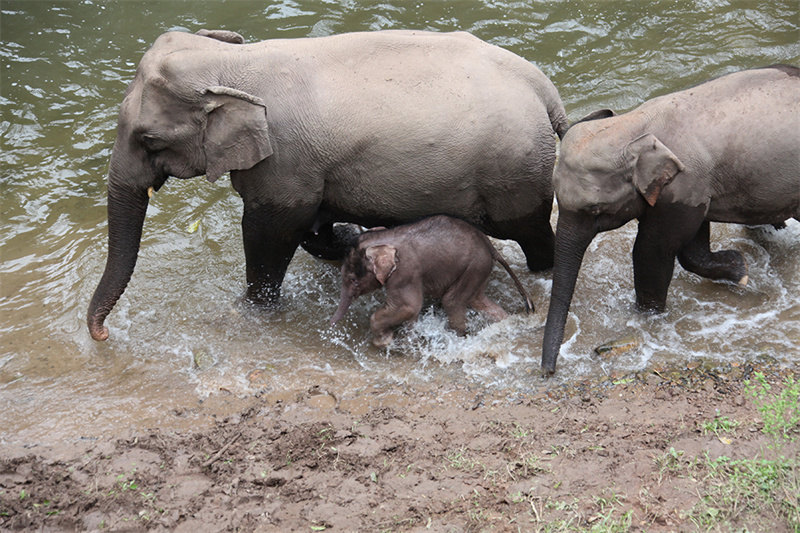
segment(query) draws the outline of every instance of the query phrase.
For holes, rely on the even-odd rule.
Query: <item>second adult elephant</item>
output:
[[[542,367],[546,373],[554,372],[574,288],[585,250],[597,233],[613,229],[638,218],[638,232],[633,251],[634,282],[638,307],[659,312],[664,310],[676,256],[683,267],[704,277],[747,284],[747,269],[743,256],[734,250],[710,251],[709,235],[710,221],[746,224],[779,224],[790,217],[800,218],[800,69],[782,65],[733,73],[683,91],[655,98],[618,117],[608,110],[595,113],[571,127],[563,139],[560,160],[553,177],[559,208],[552,293],[543,342]]]
[[[230,170],[232,185],[244,201],[242,222],[248,298],[256,303],[274,302],[296,247],[303,242],[308,250],[325,250],[335,222],[354,222],[365,226],[394,225],[434,214],[453,215],[472,222],[490,235],[519,242],[533,271],[552,267],[553,233],[549,223],[556,139],[566,128],[566,116],[556,88],[536,66],[510,52],[463,33],[444,34],[406,31],[384,31],[244,44],[236,33],[202,30],[201,35],[175,32],[162,34],[143,57],[122,102],[108,177],[109,248],[106,268],[90,303],[87,320],[92,338],[103,341],[109,334],[103,323],[130,280],[137,257],[150,188],[158,190],[169,176],[188,178],[205,174],[211,182]]]

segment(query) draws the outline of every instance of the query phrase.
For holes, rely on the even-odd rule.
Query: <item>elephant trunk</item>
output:
[[[559,213],[556,236],[552,290],[543,341],[542,368],[546,375],[552,375],[555,371],[556,363],[563,337],[565,325],[579,271],[585,251],[597,232],[593,219],[565,211]]]
[[[330,321],[331,326],[342,319],[346,313],[354,298],[353,294],[345,287],[343,287],[341,293],[341,297],[339,305],[336,311]]]
[[[104,322],[125,289],[132,275],[137,259],[145,216],[149,200],[147,189],[114,184],[115,180],[110,177],[108,195],[108,255],[104,272],[91,300],[87,315],[87,325],[92,338],[99,341],[107,340],[109,334]]]

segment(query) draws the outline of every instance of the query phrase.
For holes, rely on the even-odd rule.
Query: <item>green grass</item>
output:
[[[762,418],[764,425],[762,432],[772,436],[779,446],[783,440],[794,441],[800,431],[800,382],[796,382],[793,376],[784,377],[783,388],[776,394],[772,391],[772,387],[767,381],[763,373],[754,372],[754,379],[745,382],[746,392],[753,400]]]
[[[753,401],[761,417],[763,433],[773,438],[771,447],[778,455],[778,459],[766,459],[759,454],[753,458],[735,460],[725,456],[712,460],[707,455],[691,459],[673,448],[656,459],[661,475],[665,473],[690,477],[699,482],[700,500],[686,515],[697,528],[706,530],[727,529],[739,524],[757,523],[759,517],[765,515],[783,519],[790,530],[800,532],[800,459],[790,452],[787,458],[782,452],[785,446],[795,441],[800,430],[800,384],[791,376],[785,378],[777,392],[763,374],[756,372],[753,379],[745,382],[745,392]],[[718,414],[713,420],[704,422],[701,426],[704,433],[712,433],[721,438],[722,433],[733,433],[740,423]]]
[[[747,522],[747,518],[762,513],[785,518],[788,525],[796,530],[800,527],[800,507],[797,502],[800,491],[799,465],[796,458],[791,459],[781,458],[776,460],[756,459],[734,460],[724,456],[714,460],[706,459],[704,466],[706,470],[706,476],[703,480],[706,487],[701,500],[689,514],[689,518],[699,527],[709,528],[738,521]]]
[[[713,420],[702,423],[701,428],[704,434],[712,433],[719,438],[722,434],[733,433],[740,424],[738,421],[730,419],[726,416],[720,416],[718,412]]]

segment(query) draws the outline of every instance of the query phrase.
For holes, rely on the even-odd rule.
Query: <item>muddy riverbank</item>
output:
[[[789,424],[786,436],[776,436],[764,405],[772,405],[791,381],[797,381],[799,368],[744,362],[715,367],[692,363],[689,368],[657,368],[562,386],[534,395],[461,386],[441,395],[435,385],[366,391],[360,396],[339,397],[337,391],[314,388],[278,398],[265,393],[235,399],[223,390],[207,402],[242,402],[236,416],[214,417],[193,429],[136,431],[111,437],[11,446],[0,451],[0,530],[298,531],[681,531],[707,528],[796,531],[800,524],[797,423]]]

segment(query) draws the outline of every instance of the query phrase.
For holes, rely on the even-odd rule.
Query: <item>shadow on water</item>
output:
[[[298,250],[284,285],[285,300],[279,312],[263,313],[242,304],[244,265],[240,231],[241,203],[224,178],[212,186],[203,180],[169,181],[149,206],[140,256],[132,282],[108,320],[112,337],[108,343],[93,343],[85,329],[85,308],[103,269],[106,251],[105,176],[122,94],[146,48],[166,29],[229,28],[251,40],[319,36],[350,31],[409,28],[443,31],[466,30],[535,62],[558,86],[572,121],[601,106],[623,111],[648,98],[739,69],[781,62],[798,64],[798,9],[795,2],[729,4],[714,2],[462,2],[446,3],[281,1],[266,6],[245,2],[77,2],[58,4],[10,0],[0,5],[1,117],[0,318],[0,443],[118,431],[122,428],[198,422],[212,402],[221,412],[235,407],[238,398],[260,391],[280,397],[318,386],[354,396],[386,384],[435,384],[442,393],[453,384],[531,392],[576,378],[703,358],[724,362],[766,356],[791,364],[800,352],[800,223],[792,221],[785,230],[713,225],[713,246],[742,250],[750,266],[750,285],[745,289],[701,279],[676,267],[667,314],[655,317],[634,312],[630,254],[636,222],[594,240],[579,279],[556,380],[545,382],[538,376],[539,354],[552,277],[528,273],[516,243],[496,241],[530,293],[538,309],[527,317],[507,275],[498,268],[489,287],[490,296],[515,315],[498,324],[488,324],[477,313],[469,316],[470,335],[463,339],[446,330],[442,311],[429,307],[415,326],[403,328],[391,350],[377,350],[369,343],[368,316],[381,300],[380,294],[359,300],[339,325],[327,325],[338,299],[338,270]],[[592,356],[595,345],[632,333],[639,334],[643,345],[613,360]]]

